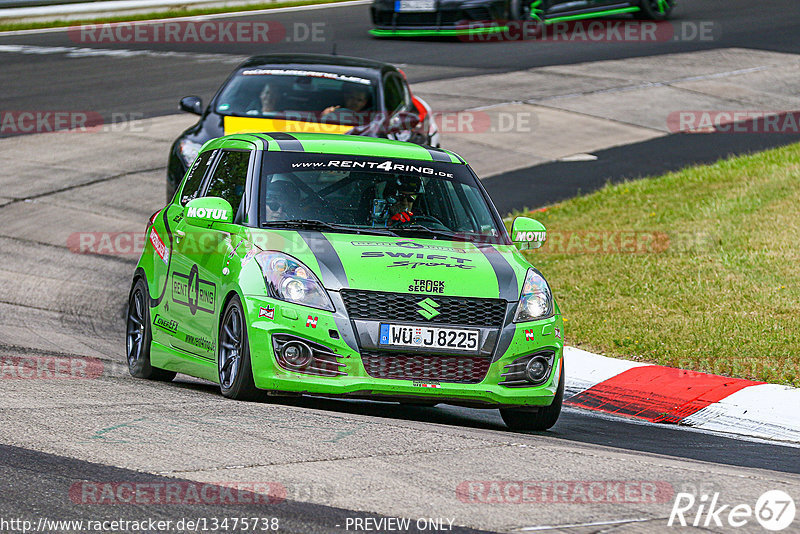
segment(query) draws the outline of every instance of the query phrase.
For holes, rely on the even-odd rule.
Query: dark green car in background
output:
[[[516,218],[511,238],[477,177],[461,157],[449,151],[395,141],[339,135],[274,133],[230,135],[205,143],[170,203],[150,219],[145,247],[134,274],[127,315],[127,359],[132,376],[169,381],[179,372],[219,383],[223,396],[253,400],[266,391],[281,395],[345,396],[431,405],[439,403],[499,409],[506,423],[513,429],[548,429],[559,419],[564,389],[562,319],[547,282],[518,250],[542,246],[546,229],[534,219]]]

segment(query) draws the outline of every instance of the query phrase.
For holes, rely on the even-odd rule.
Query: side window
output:
[[[190,201],[197,197],[199,192],[200,186],[208,168],[210,162],[215,151],[209,150],[199,155],[194,162],[181,193],[180,204],[184,206]]]
[[[238,212],[239,206],[244,193],[250,156],[250,151],[223,151],[218,163],[210,180],[205,196],[221,197],[230,203],[234,213]]]
[[[391,113],[397,111],[402,107],[406,106],[408,100],[404,84],[398,76],[392,75],[388,75],[384,81],[385,101],[387,110]]]

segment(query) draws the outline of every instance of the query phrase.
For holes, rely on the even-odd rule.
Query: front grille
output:
[[[479,7],[466,8],[465,11],[469,18],[476,21],[487,21],[493,19],[488,7],[482,6],[477,6]]]
[[[385,11],[375,10],[374,23],[379,26],[424,26],[428,27],[442,25],[450,26],[465,20],[465,15],[463,11],[459,10],[444,10],[436,12],[401,12]]]
[[[506,309],[506,301],[499,299],[485,299],[420,295],[352,290],[342,290],[341,294],[350,319],[360,319],[384,321],[399,321],[422,322],[470,326],[502,327]],[[439,306],[436,310],[440,314],[427,321],[418,311],[420,307],[418,303],[426,298],[432,298]]]
[[[372,378],[450,382],[475,384],[481,382],[487,374],[491,361],[489,357],[471,356],[435,355],[412,353],[362,350],[361,355],[362,361],[367,372]]]

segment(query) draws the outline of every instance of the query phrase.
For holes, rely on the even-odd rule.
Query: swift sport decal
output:
[[[211,282],[200,278],[198,272],[198,267],[195,263],[188,274],[173,272],[172,279],[172,300],[177,304],[181,304],[188,307],[192,315],[195,315],[198,310],[208,313],[214,313],[215,309],[216,295],[216,286]]]
[[[380,258],[384,257],[399,258],[404,258],[403,260],[395,261],[387,267],[405,267],[413,269],[420,267],[440,267],[464,269],[471,269],[476,267],[470,263],[471,259],[452,256],[448,256],[432,254],[425,254],[409,252],[396,252],[369,251],[361,253],[361,258]]]

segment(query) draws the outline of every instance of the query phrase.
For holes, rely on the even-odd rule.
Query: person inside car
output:
[[[370,98],[369,90],[366,86],[349,83],[343,90],[343,105],[331,106],[327,107],[322,113],[323,117],[337,111],[343,112],[360,113],[367,110]]]
[[[414,215],[414,204],[418,196],[423,190],[423,186],[420,178],[410,178],[397,178],[386,185],[383,196],[387,203],[388,209],[388,224],[389,226],[401,223],[410,223]]]
[[[277,221],[288,220],[295,217],[295,209],[299,200],[301,195],[298,187],[290,181],[281,179],[282,180],[274,180],[269,183],[265,197],[265,221]]]

